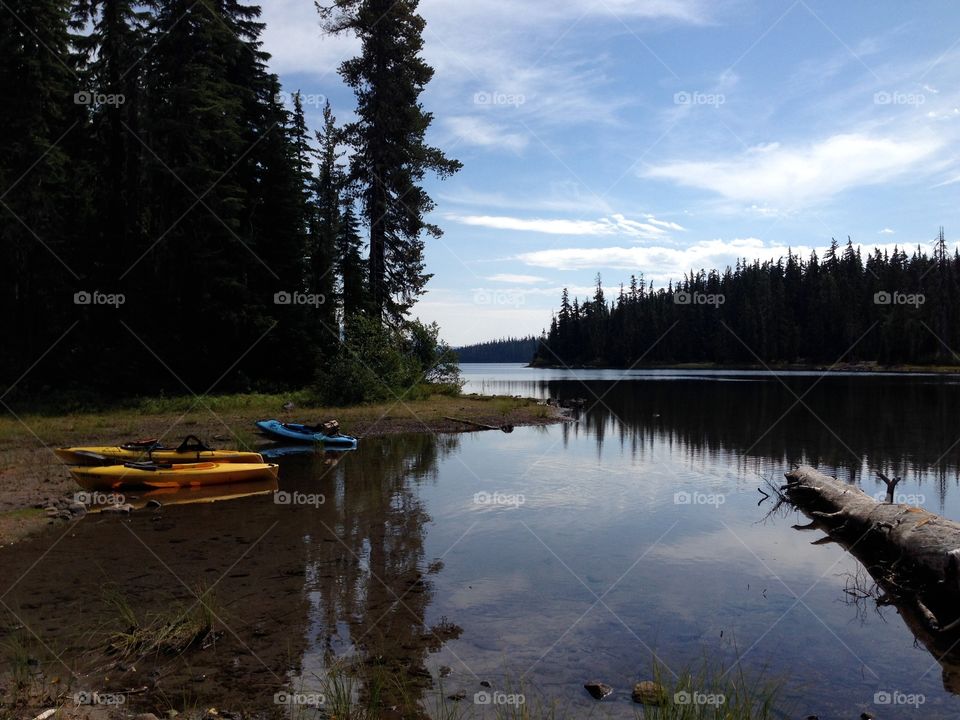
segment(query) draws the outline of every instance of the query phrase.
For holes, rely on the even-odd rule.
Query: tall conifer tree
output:
[[[421,184],[429,171],[445,178],[460,169],[461,164],[425,142],[425,134],[434,117],[421,106],[419,97],[433,76],[433,69],[422,59],[424,19],[417,13],[418,0],[335,0],[317,3],[329,32],[351,32],[361,40],[361,55],[341,63],[340,74],[357,97],[357,120],[345,126],[345,139],[353,148],[350,177],[357,186],[369,234],[369,283],[372,306],[389,321],[399,321],[405,316],[429,279],[424,267],[424,234],[439,238],[442,230],[424,217],[434,209],[434,203]]]

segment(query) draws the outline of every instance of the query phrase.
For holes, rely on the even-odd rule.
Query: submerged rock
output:
[[[666,692],[662,685],[653,681],[646,680],[637,682],[634,687],[631,696],[634,702],[649,705],[662,705],[666,700]]]
[[[601,700],[613,693],[613,688],[607,684],[597,681],[590,681],[583,686],[594,699]]]
[[[130,514],[133,509],[132,505],[125,503],[109,505],[102,508],[101,513],[112,514]]]

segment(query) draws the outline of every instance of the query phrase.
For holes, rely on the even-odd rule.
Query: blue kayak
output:
[[[257,421],[256,426],[264,433],[272,438],[305,443],[321,443],[326,447],[334,448],[353,449],[357,447],[358,440],[353,437],[341,434],[326,434],[316,428],[302,424],[290,423],[283,423],[274,419]]]

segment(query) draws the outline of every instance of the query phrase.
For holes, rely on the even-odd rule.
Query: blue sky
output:
[[[444,238],[427,243],[427,267],[435,275],[414,314],[439,322],[449,343],[460,344],[512,334],[537,333],[548,325],[563,286],[584,297],[599,271],[610,295],[635,272],[660,285],[693,269],[725,267],[740,258],[777,258],[790,246],[804,254],[849,236],[861,246],[929,246],[941,223],[949,239],[957,224],[960,163],[960,6],[953,2],[830,2],[811,0],[421,0],[421,12],[427,22],[425,56],[437,73],[422,101],[436,117],[429,139],[465,164],[452,180],[427,184],[438,205],[433,219],[445,229]],[[354,39],[322,36],[312,0],[270,0],[264,4],[265,46],[286,90],[306,93],[312,126],[318,127],[321,101],[328,96],[340,121],[349,118],[354,99],[335,74],[339,61],[357,52]]]

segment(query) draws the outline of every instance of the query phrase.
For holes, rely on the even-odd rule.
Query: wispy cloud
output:
[[[453,191],[442,189],[437,195],[437,199],[445,204],[503,210],[522,210],[528,212],[556,212],[602,214],[612,214],[612,209],[607,201],[573,181],[564,180],[547,182],[542,195],[536,196],[525,195],[521,196],[509,195],[495,191],[483,191],[461,185]]]
[[[892,229],[887,227],[880,230],[878,234],[885,235],[892,235],[896,232]]]
[[[449,140],[453,143],[461,141],[467,144],[486,148],[506,150],[515,153],[519,153],[527,146],[529,139],[525,134],[510,131],[506,126],[478,117],[461,115],[446,118],[444,122],[448,133],[453,137]]]
[[[526,285],[530,285],[548,281],[547,279],[541,276],[522,274],[500,273],[491,276],[487,276],[486,279],[492,282],[517,284]]]
[[[674,222],[662,221],[651,215],[646,215],[642,221],[628,219],[623,214],[614,214],[609,217],[592,220],[545,218],[523,218],[508,216],[474,215],[450,215],[449,219],[463,224],[497,229],[558,235],[591,236],[625,235],[641,239],[664,239],[669,237],[668,230],[684,231],[683,227]]]

